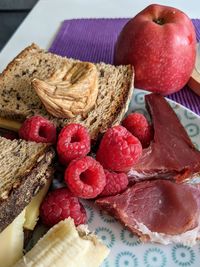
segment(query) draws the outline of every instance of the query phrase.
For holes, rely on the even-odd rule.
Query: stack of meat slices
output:
[[[143,150],[143,154],[139,161],[128,173],[129,178],[132,185],[124,192],[115,196],[107,197],[99,199],[96,202],[101,209],[106,211],[120,220],[122,224],[132,232],[138,234],[143,241],[150,241],[164,244],[177,243],[181,243],[193,246],[200,237],[200,184],[193,185],[184,183],[200,173],[200,152],[195,148],[185,130],[173,110],[167,102],[164,97],[157,94],[150,94],[145,97],[146,104],[152,119],[154,131],[154,138],[149,147]]]

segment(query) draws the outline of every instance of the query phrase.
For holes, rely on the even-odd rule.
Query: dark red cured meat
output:
[[[96,204],[103,210],[107,212],[121,221],[121,223],[134,233],[136,233],[141,237],[143,233],[138,228],[136,222],[142,223],[152,232],[161,233],[171,235],[177,235],[197,227],[200,213],[200,188],[187,184],[177,184],[167,180],[162,180],[154,180],[137,183],[133,186],[127,189],[124,193],[109,197],[103,198],[96,200]]]
[[[139,160],[128,173],[129,179],[134,181],[138,180],[156,178],[162,178],[173,179],[177,182],[182,182],[189,179],[200,172],[200,152],[195,148],[188,135],[175,113],[163,96],[153,93],[145,96],[146,105],[152,118],[152,120],[154,131],[154,137],[149,147],[143,150],[143,154]]]

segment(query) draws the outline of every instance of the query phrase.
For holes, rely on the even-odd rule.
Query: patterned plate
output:
[[[192,248],[181,244],[170,245],[166,246],[148,243],[146,244],[141,243],[137,237],[126,230],[113,218],[103,213],[95,207],[92,201],[82,201],[87,211],[89,229],[95,232],[111,250],[109,256],[102,265],[102,267],[176,267],[180,266],[184,267],[188,266],[195,267],[200,267],[200,243],[193,247]],[[182,106],[174,102],[168,101],[178,116],[182,124],[183,124],[192,140],[198,149],[200,149],[200,117],[199,117]],[[144,100],[144,96],[147,92],[140,90],[135,90],[133,98],[130,104],[128,113],[135,111],[142,113],[148,116],[148,114],[145,108]],[[38,239],[41,230],[41,228],[35,233]]]
[[[98,235],[111,250],[109,257],[105,261],[102,267],[177,267],[183,266],[200,267],[200,243],[192,248],[179,244],[166,246],[148,243],[146,244],[141,243],[139,239],[134,235],[132,235],[129,231],[124,229],[114,218],[104,214],[95,207],[90,201],[84,202],[89,220],[89,229],[95,231]],[[169,102],[178,116],[182,124],[183,124],[192,140],[198,149],[200,147],[200,117],[199,117],[182,106],[174,102],[170,101]],[[129,109],[128,113],[135,111],[142,113],[148,116],[145,106],[144,99],[145,91],[139,90],[136,89],[131,103]]]

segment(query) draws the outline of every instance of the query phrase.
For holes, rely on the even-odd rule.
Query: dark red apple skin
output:
[[[115,45],[114,58],[114,64],[120,65],[133,64],[135,71],[135,87],[167,95],[179,91],[188,81],[194,67],[196,54],[196,36],[193,24],[186,14],[175,8],[154,4],[149,6],[139,13],[126,24],[122,30]],[[160,24],[153,21],[156,20],[162,24]]]

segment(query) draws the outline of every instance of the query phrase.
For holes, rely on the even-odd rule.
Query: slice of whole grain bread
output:
[[[32,197],[36,195],[53,173],[53,168],[52,170],[51,164],[54,154],[53,150],[51,148],[48,144],[44,144],[32,142],[28,142],[23,140],[10,140],[0,137],[0,167],[1,165],[0,172],[0,232],[6,228],[21,212],[31,201]]]
[[[109,127],[120,122],[128,108],[128,105],[132,96],[133,88],[133,82],[134,76],[133,69],[130,65],[117,67],[103,63],[96,64],[98,72],[98,96],[94,108],[84,117],[79,115],[72,119],[59,119],[54,117],[47,112],[39,98],[31,86],[31,82],[33,78],[46,79],[50,77],[54,71],[62,67],[66,62],[73,65],[77,60],[70,59],[61,57],[51,53],[48,53],[41,49],[37,45],[33,44],[21,52],[7,67],[0,76],[0,116],[6,118],[14,119],[22,122],[27,117],[37,114],[46,117],[54,122],[56,126],[61,127],[68,123],[72,122],[81,123],[89,129],[92,139],[96,139],[99,133],[103,133]]]

